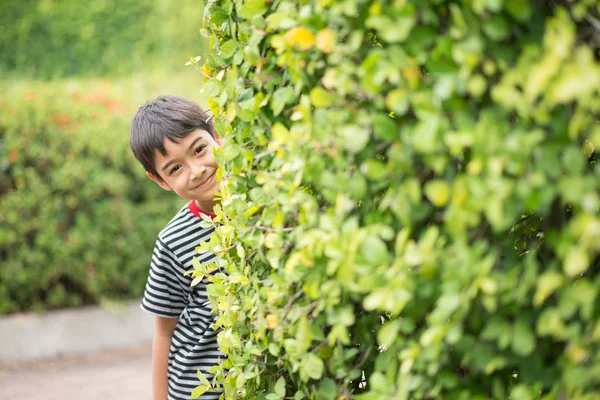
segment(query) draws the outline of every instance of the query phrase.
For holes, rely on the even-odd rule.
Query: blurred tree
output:
[[[70,76],[102,76],[131,73],[155,65],[182,65],[189,55],[203,53],[203,41],[197,30],[203,6],[182,0],[162,1],[106,0],[83,2],[64,0],[5,0],[0,18],[0,72],[9,76],[46,79]]]

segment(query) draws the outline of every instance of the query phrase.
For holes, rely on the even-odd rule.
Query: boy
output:
[[[152,348],[152,375],[154,400],[188,400],[193,389],[200,384],[197,374],[198,369],[211,378],[207,371],[225,357],[217,346],[217,332],[213,330],[213,321],[206,291],[207,280],[191,288],[191,277],[183,274],[192,268],[192,261],[195,256],[200,262],[210,264],[216,260],[213,253],[197,254],[195,248],[202,241],[208,240],[214,229],[200,227],[201,215],[213,216],[214,198],[219,186],[215,175],[218,167],[214,159],[213,148],[222,145],[220,137],[216,134],[210,117],[195,103],[182,97],[164,95],[140,107],[131,122],[130,143],[135,156],[145,169],[147,176],[164,189],[173,191],[181,197],[190,201],[175,216],[159,234],[153,253],[149,275],[142,302],[142,308],[155,316],[155,330]],[[220,393],[205,393],[201,399],[218,399]]]

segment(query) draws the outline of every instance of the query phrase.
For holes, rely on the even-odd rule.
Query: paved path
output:
[[[140,400],[151,399],[151,368],[150,345],[118,351],[99,353],[83,357],[68,359],[63,359],[17,365],[0,366],[0,399],[5,400]]]

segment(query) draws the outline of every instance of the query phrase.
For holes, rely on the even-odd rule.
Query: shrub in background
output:
[[[88,82],[85,89],[71,85],[67,91],[60,85],[36,84],[36,92],[17,89],[3,93],[0,103],[0,315],[22,310],[37,310],[94,303],[104,299],[122,299],[141,295],[147,275],[150,255],[157,233],[179,207],[174,196],[165,196],[160,189],[149,183],[131,154],[128,141],[129,121],[135,107],[114,100],[107,83],[92,85]]]
[[[218,311],[219,343],[229,358],[196,388],[195,396],[215,385],[224,385],[227,398],[266,399],[508,399],[597,399],[600,379],[600,269],[599,168],[593,152],[600,143],[600,64],[598,60],[598,4],[592,1],[427,1],[339,0],[302,1],[216,0],[207,5],[203,33],[209,37],[212,50],[201,69],[211,78],[206,84],[214,112],[223,116],[216,128],[225,138],[221,175],[229,179],[223,190],[224,217],[210,241],[198,250],[219,252],[227,275],[211,274],[210,296]],[[208,274],[212,266],[199,266],[196,275]]]

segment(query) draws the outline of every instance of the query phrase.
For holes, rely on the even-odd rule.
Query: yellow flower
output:
[[[316,47],[322,52],[328,54],[332,52],[336,41],[336,32],[329,28],[324,28],[317,33],[316,38]]]
[[[288,45],[295,47],[303,51],[308,50],[314,46],[315,42],[315,35],[306,28],[302,27],[295,27],[288,31],[285,36],[285,40]]]

